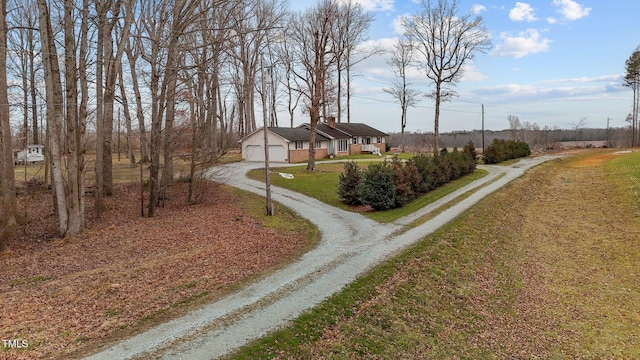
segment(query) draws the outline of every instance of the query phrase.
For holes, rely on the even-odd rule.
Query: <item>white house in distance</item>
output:
[[[29,163],[42,162],[45,160],[44,155],[44,145],[28,145],[24,148],[18,149],[13,150],[14,160],[14,164],[25,163]]]
[[[327,123],[318,124],[316,135],[316,159],[345,156],[352,154],[369,153],[379,154],[385,151],[386,134],[365,124],[353,123],[336,123],[334,118],[329,118]],[[310,124],[304,124],[296,128],[268,127],[269,161],[280,162],[305,162],[308,158],[309,141],[310,133]],[[241,139],[242,156],[245,161],[264,161],[264,134],[262,128]]]

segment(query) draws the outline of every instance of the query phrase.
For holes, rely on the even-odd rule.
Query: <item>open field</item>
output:
[[[291,326],[241,351],[230,358],[333,358],[348,359],[371,358],[419,358],[424,359],[461,358],[640,358],[640,276],[640,217],[637,198],[626,184],[637,177],[637,153],[614,154],[610,151],[591,151],[539,166],[501,191],[490,196],[464,215],[400,256],[377,268],[316,308],[303,315]]]

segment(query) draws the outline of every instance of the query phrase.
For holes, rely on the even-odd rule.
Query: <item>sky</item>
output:
[[[625,119],[631,111],[633,92],[623,84],[625,62],[640,44],[640,24],[637,17],[640,12],[640,1],[564,0],[508,1],[459,0],[459,15],[473,13],[481,16],[493,45],[487,54],[477,53],[472,63],[468,63],[462,78],[455,88],[458,97],[441,105],[440,132],[482,129],[482,106],[484,105],[485,129],[498,130],[509,128],[508,116],[515,115],[522,121],[544,127],[570,129],[584,118],[587,127],[606,128],[608,119],[611,127],[626,127]],[[392,68],[385,63],[389,55],[372,57],[357,65],[354,71],[358,76],[353,80],[352,122],[365,123],[386,132],[399,132],[401,109],[393,97],[382,90],[390,86],[394,78]],[[401,33],[400,20],[402,16],[417,14],[421,10],[420,0],[355,0],[376,16],[369,32],[367,45],[377,45],[388,48]],[[424,96],[417,106],[408,110],[407,131],[434,131],[434,101]],[[412,69],[409,81],[424,93],[430,84],[424,73]],[[303,10],[316,4],[314,0],[292,0],[291,9]],[[296,123],[308,122],[308,117],[297,113]]]

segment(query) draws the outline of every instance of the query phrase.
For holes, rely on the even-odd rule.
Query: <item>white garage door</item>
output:
[[[264,161],[264,151],[262,145],[246,145],[246,153],[244,157],[247,161]],[[269,160],[275,162],[284,162],[286,157],[286,152],[283,145],[269,145]]]
[[[286,157],[285,148],[281,145],[269,145],[269,159],[270,161],[279,162],[284,162]]]

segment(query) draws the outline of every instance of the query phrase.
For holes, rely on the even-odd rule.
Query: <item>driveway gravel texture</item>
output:
[[[318,200],[281,188],[271,187],[272,198],[317,225],[321,232],[321,239],[318,245],[289,266],[245,287],[230,295],[193,312],[118,343],[87,358],[92,360],[103,359],[214,359],[227,354],[242,346],[279,328],[338,291],[373,267],[395,255],[454,219],[483,198],[523,174],[527,169],[560,156],[550,155],[526,158],[509,166],[481,165],[489,174],[415,212],[388,224],[380,224],[360,214],[346,211],[325,204]],[[240,162],[209,169],[205,174],[207,178],[261,195],[265,194],[265,183],[246,178],[244,174],[251,169],[264,167],[264,163]],[[473,193],[419,226],[408,228],[408,224],[474,189]],[[293,166],[279,163],[271,166]]]

